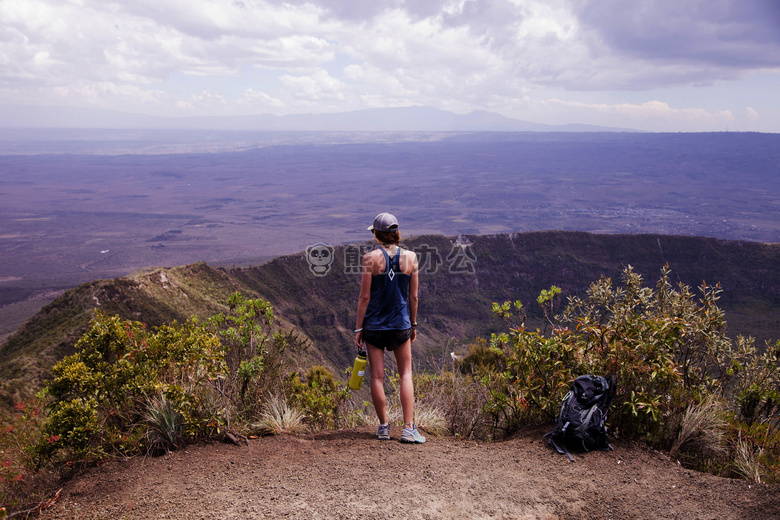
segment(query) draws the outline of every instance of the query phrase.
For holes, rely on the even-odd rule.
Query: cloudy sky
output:
[[[422,105],[462,113],[483,109],[518,119],[548,124],[585,123],[659,131],[751,131],[780,132],[780,0],[34,0],[0,0],[0,105],[49,105],[108,109],[162,116],[276,114],[339,112],[368,108]]]

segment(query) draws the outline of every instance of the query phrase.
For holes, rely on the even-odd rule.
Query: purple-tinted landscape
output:
[[[396,212],[405,234],[483,234],[554,229],[609,233],[654,233],[710,236],[732,240],[780,242],[780,136],[772,134],[500,133],[219,133],[31,131],[26,135],[4,132],[0,141],[0,304],[13,303],[36,293],[66,288],[91,279],[120,276],[142,267],[179,265],[202,260],[214,263],[249,264],[302,250],[315,243],[337,244],[370,239],[365,229],[377,212]]]

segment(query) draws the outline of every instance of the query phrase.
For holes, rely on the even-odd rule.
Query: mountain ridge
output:
[[[134,114],[113,110],[54,106],[44,107],[27,105],[11,106],[0,106],[0,128],[154,129],[177,130],[254,131],[430,131],[467,132],[643,132],[639,130],[583,124],[568,124],[556,125],[537,123],[510,118],[496,113],[482,110],[461,114],[425,106],[415,106],[365,109],[346,112],[278,115],[266,114],[227,116],[209,116],[169,117]]]
[[[538,293],[554,284],[562,288],[564,297],[582,293],[601,276],[611,277],[618,284],[623,269],[629,265],[644,277],[646,284],[654,285],[664,264],[670,265],[672,280],[690,286],[693,293],[702,282],[722,285],[721,307],[727,312],[729,336],[752,335],[760,341],[780,338],[780,281],[773,274],[780,263],[780,245],[667,235],[597,235],[588,233],[547,231],[523,233],[451,237],[428,235],[407,238],[402,245],[417,252],[421,259],[418,361],[429,366],[475,339],[502,330],[502,323],[491,315],[492,302],[519,299],[526,305],[531,323],[540,317],[532,305]],[[35,315],[0,346],[0,398],[7,407],[43,386],[55,361],[72,352],[74,343],[86,329],[96,307],[109,314],[143,322],[152,327],[196,316],[201,319],[225,310],[228,296],[235,291],[271,302],[281,326],[296,329],[312,342],[308,355],[297,362],[324,365],[339,374],[353,357],[352,332],[360,278],[353,261],[356,253],[371,247],[370,242],[333,247],[333,262],[324,276],[314,275],[305,252],[279,257],[257,266],[228,268],[211,266],[203,262],[178,267],[149,269],[111,280],[94,280],[69,290]],[[449,260],[468,250],[456,265]]]

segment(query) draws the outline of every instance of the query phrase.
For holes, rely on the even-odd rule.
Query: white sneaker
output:
[[[412,443],[421,444],[426,442],[426,438],[419,433],[415,425],[413,425],[412,428],[404,427],[401,434],[400,441],[404,443]]]

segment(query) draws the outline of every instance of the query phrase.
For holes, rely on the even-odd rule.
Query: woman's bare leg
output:
[[[367,352],[370,368],[370,386],[372,401],[380,424],[387,424],[386,404],[386,400],[383,383],[384,375],[384,350],[378,348],[366,343]]]
[[[400,398],[403,415],[404,426],[411,427],[414,421],[414,390],[412,372],[411,340],[407,340],[405,343],[393,351],[395,355],[399,373],[400,381]]]

